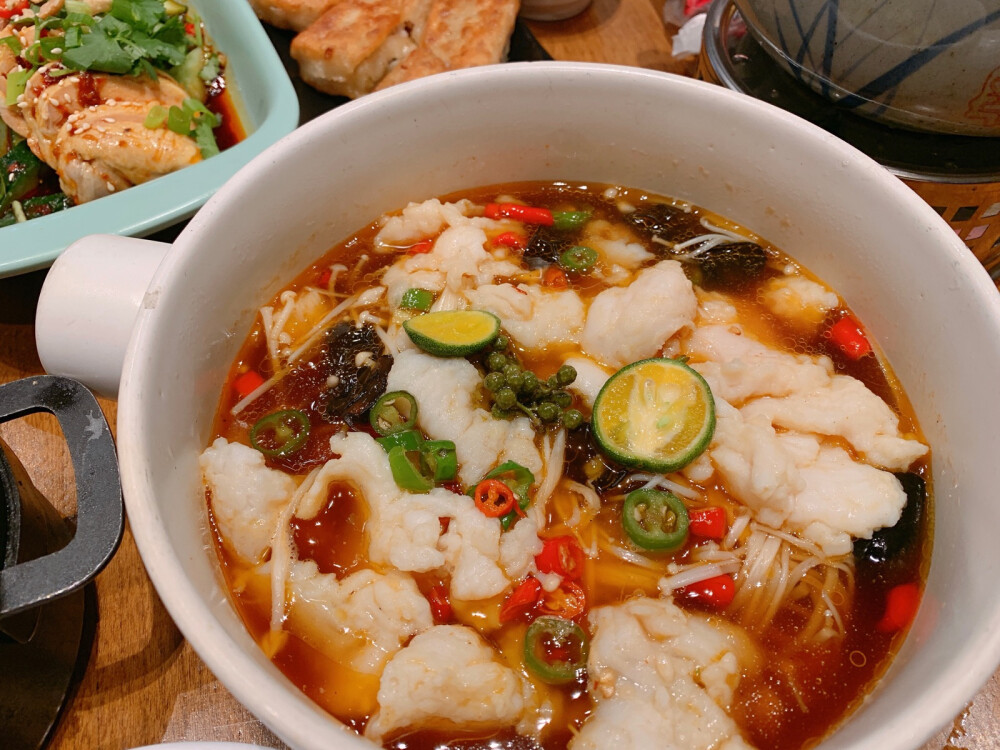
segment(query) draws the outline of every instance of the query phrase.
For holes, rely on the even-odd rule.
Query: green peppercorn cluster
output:
[[[560,425],[568,429],[576,428],[584,424],[584,417],[578,409],[570,408],[574,397],[564,388],[576,380],[577,372],[572,366],[564,365],[554,374],[543,381],[535,373],[522,367],[515,356],[506,352],[510,342],[506,336],[499,336],[493,345],[494,350],[486,357],[485,364],[488,371],[484,378],[484,386],[492,400],[492,416],[498,419],[509,419],[523,414],[527,416],[536,427]]]

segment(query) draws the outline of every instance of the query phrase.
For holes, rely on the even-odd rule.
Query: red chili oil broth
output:
[[[805,616],[787,606],[763,632],[752,631],[756,642],[766,650],[763,669],[741,678],[731,713],[751,744],[770,750],[800,750],[818,744],[858,705],[884,672],[902,641],[902,633],[880,633],[875,626],[884,613],[887,592],[897,584],[923,581],[929,564],[931,534],[929,464],[925,458],[910,469],[928,482],[928,505],[912,532],[922,541],[906,565],[857,564],[852,605],[843,613],[846,634],[818,645],[802,645],[795,639]],[[247,432],[258,418],[277,409],[296,408],[305,411],[319,431],[303,452],[305,458],[284,464],[268,459],[270,465],[302,475],[330,457],[328,437],[342,426],[326,424],[319,390],[325,377],[318,352],[305,356],[288,377],[234,418],[229,411],[239,399],[231,383],[242,373],[255,368],[265,379],[271,375],[263,333],[258,319],[237,358],[222,395],[213,433],[233,441],[248,443]],[[759,284],[728,293],[748,331],[764,343],[798,353],[830,355],[836,370],[860,379],[898,413],[901,431],[921,437],[911,405],[887,365],[873,354],[855,362],[838,351],[824,334],[832,319],[805,334],[771,312],[761,301]],[[593,709],[583,683],[549,687],[534,681],[556,705],[555,718],[541,745],[507,730],[487,736],[469,734],[448,726],[406,733],[387,742],[385,747],[402,750],[509,748],[515,750],[563,748]],[[331,489],[330,504],[314,521],[295,520],[293,531],[300,558],[315,560],[322,571],[344,576],[364,565],[366,509],[350,488],[339,484]],[[275,664],[314,701],[360,732],[369,718],[341,710],[365,691],[359,683],[338,684],[345,671],[292,634],[272,658]],[[636,594],[657,595],[656,583],[671,558],[682,563],[690,557],[690,547],[663,561],[663,571],[647,573],[605,552],[586,561],[582,583],[589,599],[587,609],[577,620],[586,629],[586,615],[592,607],[619,602]],[[397,255],[370,253],[378,226],[373,222],[333,249],[285,288],[295,290],[316,284],[330,264],[343,263],[350,269],[337,279],[337,292],[354,293],[370,286]],[[612,203],[600,199],[606,185],[522,183],[493,186],[445,196],[441,200],[469,199],[482,204],[512,195],[528,204],[561,209],[581,202],[591,204],[596,218],[619,219]],[[248,569],[233,558],[216,534],[217,551],[236,606],[253,637],[264,645],[269,635],[270,600],[237,590]],[[522,618],[483,635],[502,652],[504,662],[518,667],[526,620]],[[723,218],[695,209],[712,223],[749,236],[766,249],[771,257],[765,277],[778,275],[791,258]],[[630,546],[620,524],[620,505],[607,499],[594,522],[620,546]],[[456,603],[452,621],[468,623],[495,615],[503,596],[483,603]],[[565,352],[551,350],[540,356],[518,351],[523,364],[543,378],[559,369]],[[737,506],[720,485],[699,486],[708,505]],[[588,299],[603,289],[602,283],[585,277],[571,277],[569,286]],[[552,506],[560,501],[558,491],[551,500],[546,536],[556,536],[568,530]],[[447,579],[437,575],[420,574],[413,576],[424,593]],[[626,190],[619,196],[635,204],[647,199],[641,192]],[[698,610],[697,606],[677,596],[677,605]],[[738,621],[736,613],[715,614]]]
[[[212,131],[220,151],[225,151],[246,138],[246,130],[238,115],[232,95],[226,85],[224,77],[220,76],[209,86],[209,95],[206,101],[206,107],[215,114],[222,117],[221,124]]]

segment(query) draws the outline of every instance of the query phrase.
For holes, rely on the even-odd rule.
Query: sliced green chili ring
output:
[[[422,455],[419,451],[408,451],[403,445],[396,445],[388,451],[388,458],[394,481],[402,489],[418,493],[425,493],[434,487],[434,480],[423,460]]]
[[[457,471],[457,458],[455,442],[448,440],[438,440],[434,441],[425,441],[420,449],[424,461],[429,469],[435,483],[449,481],[455,478]]]
[[[525,510],[530,503],[529,491],[535,480],[533,473],[525,467],[513,461],[507,461],[494,469],[486,475],[486,479],[499,479],[509,486],[514,492],[518,500],[518,504],[521,510]],[[501,518],[501,526],[504,531],[508,530],[519,515],[515,509]]]
[[[576,245],[560,253],[558,262],[561,267],[567,271],[574,273],[584,274],[589,272],[595,265],[599,257],[598,252],[589,247],[581,245]]]
[[[150,108],[144,121],[144,126],[148,129],[158,129],[165,126],[168,118],[168,109],[161,105],[155,105]]]
[[[405,391],[393,391],[385,394],[377,400],[370,412],[370,424],[380,436],[384,436],[394,433],[412,429],[415,425],[418,411],[416,400],[411,394]]]
[[[498,479],[504,482],[516,495],[519,507],[523,510],[527,508],[530,503],[529,491],[535,480],[533,473],[525,467],[513,461],[507,461],[490,471],[483,479]],[[507,531],[518,516],[516,509],[501,517],[502,530]],[[475,484],[466,492],[470,496],[474,496]]]
[[[524,659],[528,668],[548,684],[565,684],[575,680],[585,671],[589,650],[589,641],[583,629],[573,621],[557,617],[545,616],[534,620],[526,631],[524,643]],[[552,652],[563,652],[568,651],[571,658],[565,659],[552,658]]]
[[[426,311],[430,309],[434,301],[434,297],[433,293],[427,290],[418,288],[410,288],[405,291],[402,296],[399,307],[402,309],[422,311]]]
[[[286,456],[302,448],[308,439],[311,427],[309,417],[300,410],[283,410],[265,416],[255,423],[250,431],[249,437],[251,445],[267,457],[274,458]]]
[[[499,479],[507,484],[515,493],[522,508],[526,508],[530,500],[528,493],[535,480],[533,473],[527,468],[514,461],[508,461],[501,464],[486,474],[484,479]]]
[[[384,437],[377,438],[376,440],[383,448],[388,453],[394,446],[401,446],[408,450],[420,450],[424,444],[423,436],[416,430],[406,430],[393,433]]]
[[[624,529],[634,543],[644,549],[659,551],[672,551],[682,547],[688,537],[689,521],[688,512],[682,501],[672,493],[649,488],[634,490],[626,496],[622,512],[622,521]]]
[[[557,211],[553,212],[553,225],[555,229],[562,231],[570,231],[575,230],[583,226],[589,219],[592,214],[588,211],[585,210],[581,211]]]

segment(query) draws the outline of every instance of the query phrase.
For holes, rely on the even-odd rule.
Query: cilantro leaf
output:
[[[176,133],[193,138],[198,146],[203,158],[208,158],[219,153],[219,149],[212,130],[221,124],[222,118],[211,111],[202,103],[196,99],[188,98],[183,102],[182,107],[171,106],[166,114],[165,123],[167,128]],[[162,121],[162,113],[158,112],[154,115],[151,111],[146,123],[146,127],[154,127]]]
[[[222,66],[218,55],[213,53],[205,62],[199,74],[200,79],[206,83],[210,83],[222,74]]]
[[[213,126],[206,118],[199,118],[195,125],[193,137],[200,150],[202,157],[206,159],[220,153],[213,131]]]
[[[81,71],[89,70],[120,74],[129,73],[139,57],[127,51],[120,42],[103,33],[96,32],[82,35],[78,46],[63,50],[62,60],[65,65]]]
[[[114,0],[110,12],[112,16],[133,27],[151,34],[155,32],[156,27],[165,19],[166,14],[162,0]]]
[[[163,24],[154,24],[156,30],[152,35],[137,27],[145,20],[135,21],[135,26],[114,15],[106,15],[89,27],[74,27],[77,33],[70,35],[68,28],[64,38],[66,46],[62,58],[64,64],[78,70],[87,70],[119,74],[131,73],[135,75],[143,73],[150,75],[153,68],[167,69],[182,62],[186,51],[186,43],[183,28],[178,19],[174,18]],[[162,3],[152,0],[159,8],[162,17]],[[141,17],[142,11],[139,7],[134,13]]]
[[[144,57],[153,61],[163,63],[165,67],[172,67],[183,62],[186,52],[185,46],[173,44],[145,34],[141,32],[132,32],[131,41],[141,50]]]

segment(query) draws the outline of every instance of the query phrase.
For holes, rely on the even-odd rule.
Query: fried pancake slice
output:
[[[424,76],[448,70],[498,63],[504,60],[519,8],[519,0],[433,0],[421,45],[392,69],[378,85],[379,89]]]
[[[277,27],[301,31],[307,28],[313,23],[327,10],[341,0],[249,0],[250,4],[258,17],[263,21]]]
[[[299,63],[300,73],[306,83],[326,93],[355,97],[370,92],[394,63],[407,57],[419,44],[432,0],[340,0],[293,40],[290,54]]]

